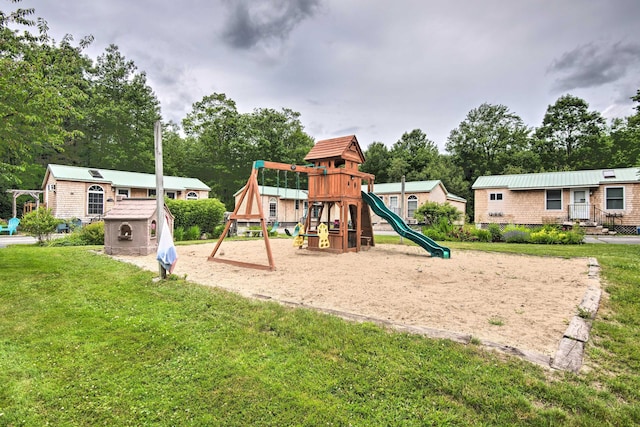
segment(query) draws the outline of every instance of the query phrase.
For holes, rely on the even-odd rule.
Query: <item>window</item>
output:
[[[116,192],[116,195],[123,196],[127,198],[130,197],[130,189],[126,188],[118,188]]]
[[[104,201],[104,191],[102,187],[98,185],[92,185],[88,190],[88,208],[87,210],[89,215],[100,215],[103,213]]]
[[[171,199],[175,199],[176,197],[176,193],[172,191],[169,191],[165,192],[167,198]]]
[[[503,194],[501,193],[490,193],[490,200],[493,201],[499,201],[503,200]]]
[[[398,215],[400,214],[398,204],[398,196],[389,196],[389,207],[391,211]]]
[[[274,198],[270,198],[269,201],[269,217],[274,218],[278,217],[277,216],[277,200]]]
[[[546,190],[546,210],[562,210],[562,190]]]
[[[608,210],[620,210],[624,209],[624,187],[609,187],[605,189],[605,208]]]
[[[148,189],[148,193],[147,193],[149,198],[155,198],[156,194],[156,189]]]
[[[198,194],[195,192],[192,191],[187,193],[186,198],[188,200],[197,200],[198,198]]]
[[[412,218],[414,217],[414,213],[418,206],[418,198],[414,195],[412,195],[408,197],[408,204],[407,202],[408,209],[408,213],[407,211],[408,218]]]

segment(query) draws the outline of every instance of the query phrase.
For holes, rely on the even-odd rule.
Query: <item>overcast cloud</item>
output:
[[[633,113],[631,98],[640,87],[640,0],[453,0],[449,1],[401,0],[395,2],[368,0],[181,0],[120,0],[98,1],[66,0],[24,0],[16,5],[4,0],[3,9],[35,7],[37,15],[48,21],[51,35],[58,39],[69,32],[77,40],[90,33],[96,39],[86,53],[94,59],[112,42],[145,73],[161,104],[164,119],[179,122],[203,96],[219,92],[234,100],[242,113],[258,108],[289,108],[299,112],[306,131],[317,140],[355,133],[364,149],[375,140],[391,146],[404,133],[419,127],[443,149],[448,134],[464,119],[469,111],[485,102],[505,105],[532,127],[539,126],[547,107],[567,92],[582,98],[607,117],[627,116]]]

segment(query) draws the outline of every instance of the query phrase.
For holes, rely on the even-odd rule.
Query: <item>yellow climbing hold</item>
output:
[[[326,224],[323,223],[318,226],[319,248],[322,249],[328,248],[331,246],[330,245],[328,237],[328,228]]]
[[[302,247],[304,242],[304,225],[300,223],[298,223],[295,228],[293,234],[293,236],[295,236],[293,240],[293,246],[296,247]]]

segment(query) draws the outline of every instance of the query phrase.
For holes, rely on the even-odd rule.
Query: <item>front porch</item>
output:
[[[614,235],[619,233],[626,234],[636,234],[636,229],[632,226],[624,226],[622,223],[623,214],[604,211],[595,206],[584,203],[577,203],[575,204],[569,204],[567,210],[567,216],[562,219],[562,226],[572,226],[576,223],[585,230],[585,233],[589,235]]]

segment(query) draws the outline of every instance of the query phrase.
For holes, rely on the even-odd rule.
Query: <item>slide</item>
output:
[[[373,193],[361,192],[363,200],[370,206],[375,213],[389,222],[398,234],[416,243],[426,250],[432,255],[446,259],[450,259],[450,249],[440,245],[426,236],[409,228],[402,218],[387,208],[382,200]]]

